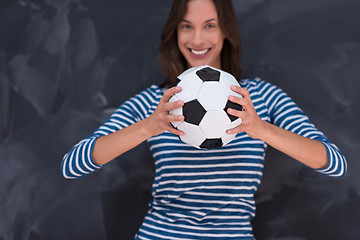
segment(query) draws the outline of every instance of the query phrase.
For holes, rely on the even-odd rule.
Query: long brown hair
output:
[[[161,70],[165,76],[165,80],[162,86],[171,86],[175,84],[177,76],[187,69],[187,63],[184,57],[180,51],[177,44],[177,28],[179,24],[183,19],[186,13],[188,0],[174,0],[166,23],[161,36],[161,41],[159,50],[160,54],[159,64]],[[239,80],[242,71],[241,60],[242,47],[241,45],[239,29],[233,5],[231,0],[213,0],[216,7],[219,20],[219,25],[223,33],[227,37],[224,41],[221,56],[222,70],[230,73]]]

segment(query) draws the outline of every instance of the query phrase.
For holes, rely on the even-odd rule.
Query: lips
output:
[[[207,56],[211,49],[212,48],[200,49],[193,49],[189,48],[190,55],[194,58],[203,58]]]
[[[198,55],[203,55],[207,53],[210,49],[211,48],[200,50],[190,49],[193,54]]]

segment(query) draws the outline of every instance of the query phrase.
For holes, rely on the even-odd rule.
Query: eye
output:
[[[187,30],[192,29],[191,25],[187,24],[183,24],[179,27],[182,29],[183,29]]]
[[[207,29],[211,29],[216,28],[216,25],[214,24],[208,24],[204,27]]]

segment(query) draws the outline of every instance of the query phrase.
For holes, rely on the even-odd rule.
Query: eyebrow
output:
[[[217,21],[218,20],[214,18],[210,18],[212,19],[209,19],[203,22],[206,23],[213,21]],[[190,23],[192,22],[189,21],[184,19],[183,22]]]

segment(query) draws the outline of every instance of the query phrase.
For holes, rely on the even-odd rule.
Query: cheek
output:
[[[217,39],[215,41],[215,43],[219,48],[222,48],[225,38],[222,34],[218,34],[216,38],[213,39]]]
[[[178,48],[185,58],[188,53],[188,47],[187,49],[186,44],[188,40],[186,36],[182,35],[178,35],[178,39],[177,42]]]
[[[183,56],[184,54],[185,56],[185,48],[181,42],[179,40],[178,42],[178,48]]]
[[[184,47],[185,39],[184,41],[184,36],[183,35],[178,33],[177,42],[177,44],[180,50]]]

